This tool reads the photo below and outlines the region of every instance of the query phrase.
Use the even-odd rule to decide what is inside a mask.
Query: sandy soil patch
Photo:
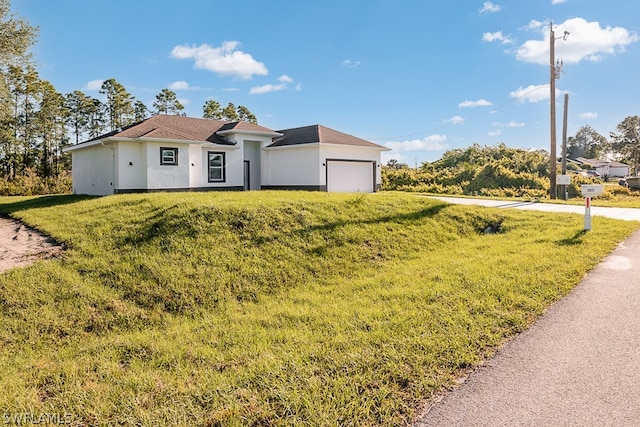
[[[14,267],[22,267],[33,263],[38,260],[58,257],[64,248],[48,237],[29,227],[16,220],[0,217],[0,273],[5,271]]]

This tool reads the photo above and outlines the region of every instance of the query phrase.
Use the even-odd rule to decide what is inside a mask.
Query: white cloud
[[[280,91],[286,89],[287,85],[286,83],[281,83],[276,85],[270,84],[252,87],[249,92],[251,94],[264,94],[266,93]]]
[[[526,25],[525,29],[532,30],[536,30],[540,28],[544,25],[544,23],[536,20],[531,20],[527,26]]]
[[[517,122],[512,120],[511,122],[505,123],[496,122],[492,124],[493,126],[500,127],[512,128],[521,127],[525,126],[525,123],[521,122]]]
[[[589,22],[582,18],[572,18],[558,25],[554,29],[556,37],[563,35],[565,31],[570,33],[566,41],[557,40],[555,46],[556,58],[561,59],[566,63],[577,63],[583,60],[592,61],[600,61],[604,55],[611,55],[624,52],[626,46],[639,40],[638,35],[621,27],[601,27],[598,22]],[[545,65],[549,64],[549,29],[541,25],[535,29],[543,34],[543,40],[528,40],[516,50],[516,58],[521,61]]]
[[[238,88],[230,87],[228,88],[222,88],[221,91],[226,92],[237,92],[241,90]]]
[[[263,94],[271,92],[281,91],[288,88],[288,84],[294,81],[292,78],[285,74],[284,74],[277,78],[280,83],[276,84],[267,84],[265,85],[252,87],[249,92],[251,94]],[[297,90],[301,90],[300,84],[298,84],[295,89]]]
[[[494,137],[502,135],[502,130],[498,129],[491,131],[488,134],[488,136]]]
[[[551,0],[551,4],[553,5],[565,3],[568,0]]]
[[[349,68],[353,68],[357,67],[361,65],[361,61],[352,61],[348,59],[342,62],[340,66],[343,67]]]
[[[173,90],[189,90],[190,88],[189,84],[185,81],[176,81],[170,84],[169,83],[168,89]]]
[[[539,102],[550,98],[550,88],[548,83],[544,85],[530,85],[526,87],[519,87],[517,90],[510,92],[509,96],[516,99],[520,102],[525,102],[527,101],[533,103]]]
[[[487,13],[485,12],[493,13],[497,12],[501,10],[501,6],[493,3],[489,1],[485,1],[483,5],[484,6],[480,9],[480,13]]]
[[[451,119],[446,119],[445,122],[456,125],[457,124],[462,124],[466,121],[465,120],[462,116],[457,115],[450,118]]]
[[[303,84],[299,83],[295,86],[295,90],[297,91],[301,91],[302,89],[302,85]]]
[[[492,104],[491,102],[484,99],[480,99],[475,101],[466,100],[459,104],[458,107],[461,108],[469,108],[485,106],[491,106]]]
[[[409,151],[431,151],[442,150],[448,148],[448,145],[445,143],[447,139],[445,135],[432,135],[422,139],[408,140],[401,142],[389,142],[382,144],[386,147],[398,152]]]
[[[506,36],[500,31],[492,33],[488,32],[483,33],[482,41],[489,42],[499,41],[500,42],[504,44],[509,44],[513,43],[513,41],[510,37]]]
[[[598,118],[598,114],[593,112],[587,112],[579,115],[579,118],[585,120],[596,119]]]
[[[261,62],[255,60],[250,54],[237,50],[240,43],[236,41],[224,41],[220,47],[213,47],[207,44],[202,44],[199,46],[180,45],[173,48],[171,56],[177,59],[193,59],[195,68],[208,70],[223,76],[230,76],[246,80],[252,78],[253,75],[267,75],[268,71],[265,65]]]
[[[96,91],[100,90],[104,80],[100,79],[96,80],[89,81],[83,89],[85,90],[92,91]]]

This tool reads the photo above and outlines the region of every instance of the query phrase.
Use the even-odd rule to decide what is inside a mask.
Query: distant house
[[[616,177],[624,177],[630,174],[630,166],[622,163],[611,161],[600,160],[596,159],[587,159],[582,157],[578,157],[574,160],[582,166],[586,166],[595,169],[601,176]]]
[[[72,154],[73,191],[77,194],[103,195],[132,192],[287,189],[347,192],[373,192],[379,189],[381,180],[381,152],[389,150],[377,144],[318,125],[275,131],[262,126],[241,122],[227,122],[178,116],[158,115],[143,121],[65,149]]]

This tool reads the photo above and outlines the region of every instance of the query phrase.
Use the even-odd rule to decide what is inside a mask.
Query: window
[[[225,182],[225,153],[217,152],[208,152],[208,182]]]
[[[178,165],[178,148],[172,148],[160,147],[160,165]]]

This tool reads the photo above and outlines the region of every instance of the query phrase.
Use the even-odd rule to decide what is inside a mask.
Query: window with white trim
[[[225,182],[225,152],[208,152],[208,182]]]
[[[178,165],[178,148],[174,148],[160,147],[160,165]]]

